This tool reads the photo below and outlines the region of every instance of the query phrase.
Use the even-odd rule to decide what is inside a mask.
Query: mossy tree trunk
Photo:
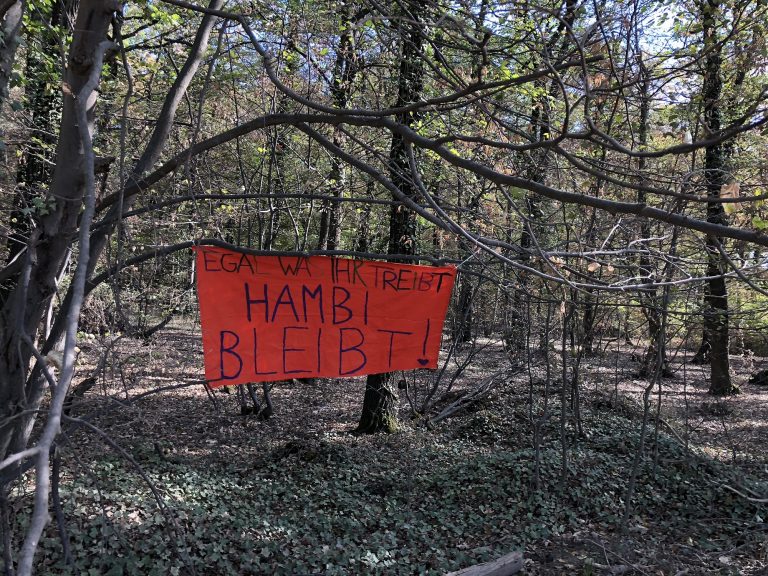
[[[397,391],[394,378],[392,373],[381,373],[367,376],[362,414],[356,431],[357,433],[370,434],[378,432],[384,432],[391,433],[396,431],[398,423],[397,416]]]

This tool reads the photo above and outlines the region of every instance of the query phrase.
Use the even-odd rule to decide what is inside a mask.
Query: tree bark
[[[341,109],[346,108],[351,94],[352,85],[357,71],[356,67],[354,43],[351,33],[352,29],[350,3],[344,0],[340,8],[340,33],[334,65],[331,86],[331,95],[335,106]],[[324,201],[321,211],[320,231],[317,245],[319,249],[335,250],[340,247],[341,235],[341,201]],[[331,156],[331,168],[328,177],[330,195],[334,198],[341,198],[344,188],[344,176],[342,160],[336,156]],[[341,147],[343,143],[343,134],[340,126],[335,126],[333,136],[334,145]]]
[[[454,335],[454,340],[461,343],[470,342],[472,339],[473,313],[472,305],[473,295],[473,287],[471,282],[465,277],[460,284],[458,300],[458,317],[456,323],[456,331]]]
[[[421,55],[423,43],[423,21],[424,5],[416,0],[407,0],[403,5],[405,13],[400,21],[401,56],[399,66],[397,107],[401,107],[419,100],[423,87],[424,70]],[[397,428],[397,392],[392,372],[367,376],[362,412],[356,432],[369,434],[381,431],[392,432]],[[392,254],[416,254],[416,215],[403,205],[393,205],[390,212],[388,252]],[[408,197],[415,198],[418,193],[408,175],[410,171],[405,138],[394,131],[390,151],[390,169],[392,182]],[[410,128],[417,120],[415,113],[403,112],[396,116],[398,122]]]
[[[159,160],[172,129],[177,110],[187,92],[189,86],[202,61],[216,17],[205,15],[202,19],[187,57],[164,101],[153,132],[148,143],[126,182],[125,188],[129,189],[144,188],[140,184],[145,173],[151,169]],[[110,236],[122,217],[123,212],[129,210],[138,197],[135,193],[124,195],[121,189],[117,200],[110,208],[101,221],[101,226],[93,232],[90,243],[89,278],[92,273],[101,254],[104,250]],[[49,344],[58,340],[64,329],[65,314],[59,313],[51,329]],[[223,0],[211,0],[208,7],[217,11],[223,4]],[[66,310],[72,297],[70,289],[60,309]]]
[[[371,219],[371,204],[365,204],[359,212],[357,230],[357,235],[354,246],[354,250],[361,252],[369,252]],[[370,179],[366,181],[366,196],[371,197],[374,191],[374,181]]]
[[[670,377],[674,375],[668,361],[665,343],[666,335],[662,329],[661,312],[662,299],[657,288],[649,288],[639,292],[639,297],[643,313],[648,322],[648,331],[649,343],[641,363],[639,374],[640,378],[651,378],[655,376],[656,369],[661,353],[661,376]],[[650,97],[650,75],[643,59],[643,54],[639,42],[639,38],[635,38],[635,50],[638,63],[639,79],[640,115],[638,133],[638,142],[642,151],[647,148],[649,135]],[[648,243],[643,241],[643,250],[639,257],[639,265],[641,276],[650,279],[654,271],[651,266]],[[640,227],[641,239],[646,240],[652,236],[651,224],[648,219],[642,219]],[[641,180],[641,184],[647,184],[647,179],[645,174],[647,159],[641,156],[638,160],[638,170]],[[646,203],[646,195],[644,191],[640,190],[637,195],[638,203]]]
[[[0,111],[2,111],[3,104],[8,99],[9,93],[9,86],[16,54],[20,41],[20,35],[25,6],[25,2],[19,0],[12,3],[3,14],[0,14]]]
[[[583,353],[587,355],[592,355],[594,351],[595,322],[597,318],[597,299],[592,290],[586,289],[584,296],[584,307],[582,319],[582,327],[583,331],[581,344]]]
[[[90,92],[86,102],[77,102],[75,96],[92,83],[96,65],[100,66],[106,34],[114,12],[119,8],[118,2],[101,0],[83,0],[80,7],[63,84],[64,97],[55,168],[49,194],[53,210],[43,217],[27,243],[25,268],[19,280],[0,309],[0,423],[0,460],[12,453],[20,452],[26,448],[41,400],[44,381],[38,365],[27,378],[33,351],[29,345],[37,335],[42,317],[55,290],[55,281],[77,233],[83,200],[89,182],[87,157],[93,157],[85,148],[81,134],[80,107],[86,106],[87,130],[92,132],[96,92]],[[12,470],[2,478],[7,482],[12,475]],[[61,315],[66,315],[68,307],[64,307]],[[67,387],[63,377],[60,386]]]
[[[542,143],[552,138],[552,130],[550,114],[550,98],[557,98],[560,84],[555,80],[547,81],[540,79],[533,83],[538,92],[546,90],[546,94],[532,97],[530,114],[529,133],[532,142]],[[520,311],[527,309],[529,274],[520,271],[517,278],[521,288],[514,291],[512,299],[512,306],[507,306],[505,328],[508,333],[507,342],[510,349],[522,350],[526,342],[525,318]],[[537,238],[541,241],[540,236],[544,230],[542,223],[544,215],[541,206],[544,200],[534,193],[527,193],[525,199],[526,211],[519,242],[520,247],[524,249],[524,262],[530,258],[526,255],[533,247]],[[548,59],[560,59],[559,53],[564,54],[571,37],[565,32],[572,27],[576,17],[576,0],[564,0],[562,6],[563,13],[560,25],[546,46],[546,55]],[[545,185],[551,161],[551,149],[546,146],[532,150],[528,157],[525,168],[528,179],[538,184]]]
[[[5,377],[0,383],[0,405],[3,411],[0,417],[0,461],[12,454],[33,453],[36,470],[34,508],[20,556],[18,572],[20,576],[31,575],[35,551],[48,518],[50,479],[50,450],[60,429],[64,404],[74,371],[77,322],[85,288],[88,254],[88,236],[95,206],[94,189],[92,133],[98,82],[105,53],[110,48],[106,33],[115,11],[120,8],[117,2],[98,0],[82,0],[62,84],[64,93],[59,141],[49,200],[55,207],[51,213],[42,217],[27,243],[25,265],[19,280],[0,310],[0,371]],[[76,272],[72,282],[74,296],[70,306],[62,312],[67,315],[64,359],[57,383],[48,373],[44,379],[40,353],[34,348],[42,317],[55,290],[55,280],[78,233],[81,249]],[[43,387],[46,382],[54,388],[45,424],[37,444],[32,450],[26,449],[41,402]],[[20,471],[20,460],[2,472],[0,492],[4,491]],[[27,377],[33,356],[39,361]]]
[[[372,374],[367,377],[362,412],[358,426],[355,431],[356,433],[369,434],[380,432],[392,433],[397,430],[398,425],[396,401],[397,397],[397,390],[392,373],[384,373],[382,374]]]
[[[60,115],[62,103],[61,95],[54,87],[61,81],[48,72],[49,59],[59,51],[61,29],[68,29],[69,13],[72,9],[72,0],[65,0],[35,11],[29,16],[41,29],[40,37],[28,39],[25,76],[27,83],[25,90],[25,106],[31,121],[31,130],[17,169],[17,185],[9,227],[7,264],[11,262],[23,251],[40,214],[47,210],[46,204],[36,205],[41,199],[50,198],[47,194],[53,172],[56,143],[56,121]],[[7,283],[4,289],[0,289],[0,301],[7,297]],[[7,16],[11,17],[18,11],[15,4]]]
[[[731,380],[729,360],[729,321],[727,288],[724,275],[727,265],[719,250],[724,246],[724,238],[708,235],[705,242],[707,257],[707,275],[711,277],[704,303],[704,327],[710,347],[710,359],[711,375],[709,393],[717,395],[726,395],[737,391]],[[710,132],[716,133],[721,130],[722,116],[722,50],[717,37],[717,17],[720,12],[720,0],[703,0],[701,4],[705,59],[705,65],[703,85],[704,119]],[[707,197],[714,201],[707,203],[707,222],[726,225],[726,216],[722,204],[716,201],[720,196],[721,187],[727,182],[724,147],[721,142],[705,148],[705,177]]]

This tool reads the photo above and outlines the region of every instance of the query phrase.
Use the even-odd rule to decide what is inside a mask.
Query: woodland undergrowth
[[[631,514],[625,518],[627,482],[639,440],[641,413],[630,402],[610,403],[587,398],[580,435],[572,418],[566,422],[567,478],[563,478],[560,414],[556,396],[549,399],[551,413],[542,431],[537,475],[531,415],[542,414],[541,398],[529,409],[525,382],[505,382],[481,403],[429,430],[417,419],[409,420],[404,406],[400,431],[392,435],[360,436],[351,435],[360,385],[354,382],[316,382],[313,388],[275,390],[276,416],[266,423],[236,415],[234,396],[223,397],[218,413],[200,388],[187,389],[124,408],[110,405],[104,396],[93,399],[88,409],[104,408],[93,421],[133,458],[133,464],[86,429],[69,430],[59,450],[64,471],[60,492],[73,561],[67,566],[56,521],[49,524],[37,555],[39,574],[439,574],[523,549],[527,574],[761,574],[765,568],[768,507],[734,493],[733,487],[756,494],[768,494],[766,476],[712,458],[650,421]],[[26,518],[33,498],[22,488],[13,493],[12,518]],[[331,397],[321,398],[323,388],[335,390]],[[16,538],[25,526],[15,525]],[[314,419],[314,429],[302,424]]]

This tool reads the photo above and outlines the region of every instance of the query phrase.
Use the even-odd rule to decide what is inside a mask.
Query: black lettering
[[[333,286],[333,303],[332,307],[333,315],[333,325],[347,322],[352,318],[353,314],[351,309],[344,305],[350,298],[351,296],[350,292],[346,289],[338,286]],[[337,310],[342,309],[346,314],[345,319],[337,319]],[[337,299],[337,294],[344,292],[344,300],[339,302]]]
[[[236,272],[237,268],[237,262],[231,262],[231,268],[229,265],[230,260],[237,256],[234,254],[226,253],[221,255],[221,269],[226,272],[233,273],[231,272]]]
[[[237,272],[239,273],[241,268],[246,267],[250,269],[251,274],[255,274],[256,271],[248,255],[246,254],[241,254],[241,257],[237,267]]]
[[[394,291],[397,291],[397,288],[394,282],[397,278],[397,274],[391,270],[384,270],[382,277],[382,289],[386,291],[386,286],[390,286]]]
[[[418,291],[429,291],[432,285],[432,281],[434,277],[434,274],[430,272],[424,272],[419,279],[418,286]]]
[[[438,273],[434,274],[439,277],[438,284],[436,290],[437,293],[439,293],[441,289],[444,277],[452,275],[448,272],[440,272],[442,273]]]
[[[209,272],[218,272],[222,270],[219,268],[213,268],[211,267],[216,261],[215,255],[209,252],[203,251],[204,265],[205,270]],[[210,256],[213,260],[209,259]]]
[[[293,264],[285,257],[280,257],[279,255],[278,260],[284,275],[285,276],[297,276],[303,270],[307,275],[311,276],[308,260],[306,257],[296,257],[293,262]]]
[[[306,373],[311,371],[308,369],[304,369],[304,368],[288,370],[287,367],[287,356],[289,352],[297,353],[306,351],[306,348],[288,348],[287,346],[288,330],[309,330],[309,327],[303,327],[287,326],[283,328],[282,362],[283,368],[283,373],[288,374]]]
[[[341,328],[339,331],[339,375],[349,375],[359,371],[364,368],[367,363],[367,357],[365,353],[361,348],[365,341],[364,333],[356,328]],[[361,362],[354,368],[348,370],[344,370],[344,355],[354,352],[358,354]],[[359,337],[359,342],[345,348],[344,339],[345,332],[356,332]]]
[[[400,331],[383,329],[379,329],[376,331],[390,334],[389,342],[388,363],[388,367],[392,365],[392,356],[394,344],[394,340],[396,335],[412,335],[414,332]]]
[[[296,322],[300,322],[298,315],[289,285],[287,283],[283,288],[275,304],[273,311],[272,318],[272,322],[274,322],[279,310],[280,306],[285,305],[289,305],[293,313]],[[285,294],[288,297],[284,300],[283,298]]]
[[[426,329],[422,347],[422,356],[426,356],[426,349],[430,332],[431,322],[432,321],[428,318],[426,321]]]
[[[407,285],[412,283],[408,277],[409,276],[415,273],[411,270],[403,268],[398,271],[397,291],[410,290],[411,288]]]
[[[353,261],[353,284],[357,284],[358,279],[362,285],[368,287],[365,281],[358,270],[363,267],[365,263],[364,261]]]
[[[258,360],[259,356],[258,351],[258,336],[257,329],[253,328],[253,346],[254,368],[254,373],[257,375],[267,375],[276,374],[277,371],[259,371]]]
[[[322,285],[319,283],[313,292],[305,285],[302,286],[302,302],[304,322],[308,322],[307,301],[307,296],[313,300],[317,297],[318,301],[318,314],[322,323],[324,323],[323,296]]]
[[[251,306],[263,304],[264,306],[264,319],[265,323],[269,322],[268,287],[266,283],[263,286],[263,292],[264,296],[263,299],[252,299],[250,296],[250,287],[247,281],[244,285],[245,295],[245,299],[247,314],[247,318],[250,323],[252,321]]]
[[[350,263],[353,261],[346,259],[336,259],[336,282],[339,282],[342,274],[346,274],[346,282],[350,283],[351,279],[350,274]]]
[[[237,333],[223,329],[220,333],[220,376],[222,380],[231,380],[237,378],[240,374],[242,370],[243,364],[242,358],[238,353],[234,351],[240,343],[240,339]],[[237,371],[228,375],[225,371],[225,354],[235,358],[238,364]],[[233,336],[235,340],[231,346],[225,346],[226,335]]]
[[[391,270],[391,269],[386,266],[382,265],[373,265],[375,270],[374,279],[374,288],[380,288],[379,282],[381,275]],[[380,287],[383,288],[383,285]]]

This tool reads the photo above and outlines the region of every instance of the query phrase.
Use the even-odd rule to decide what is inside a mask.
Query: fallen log
[[[513,552],[493,561],[468,567],[461,570],[446,574],[445,576],[510,576],[517,573],[524,568],[523,557],[522,552]]]

